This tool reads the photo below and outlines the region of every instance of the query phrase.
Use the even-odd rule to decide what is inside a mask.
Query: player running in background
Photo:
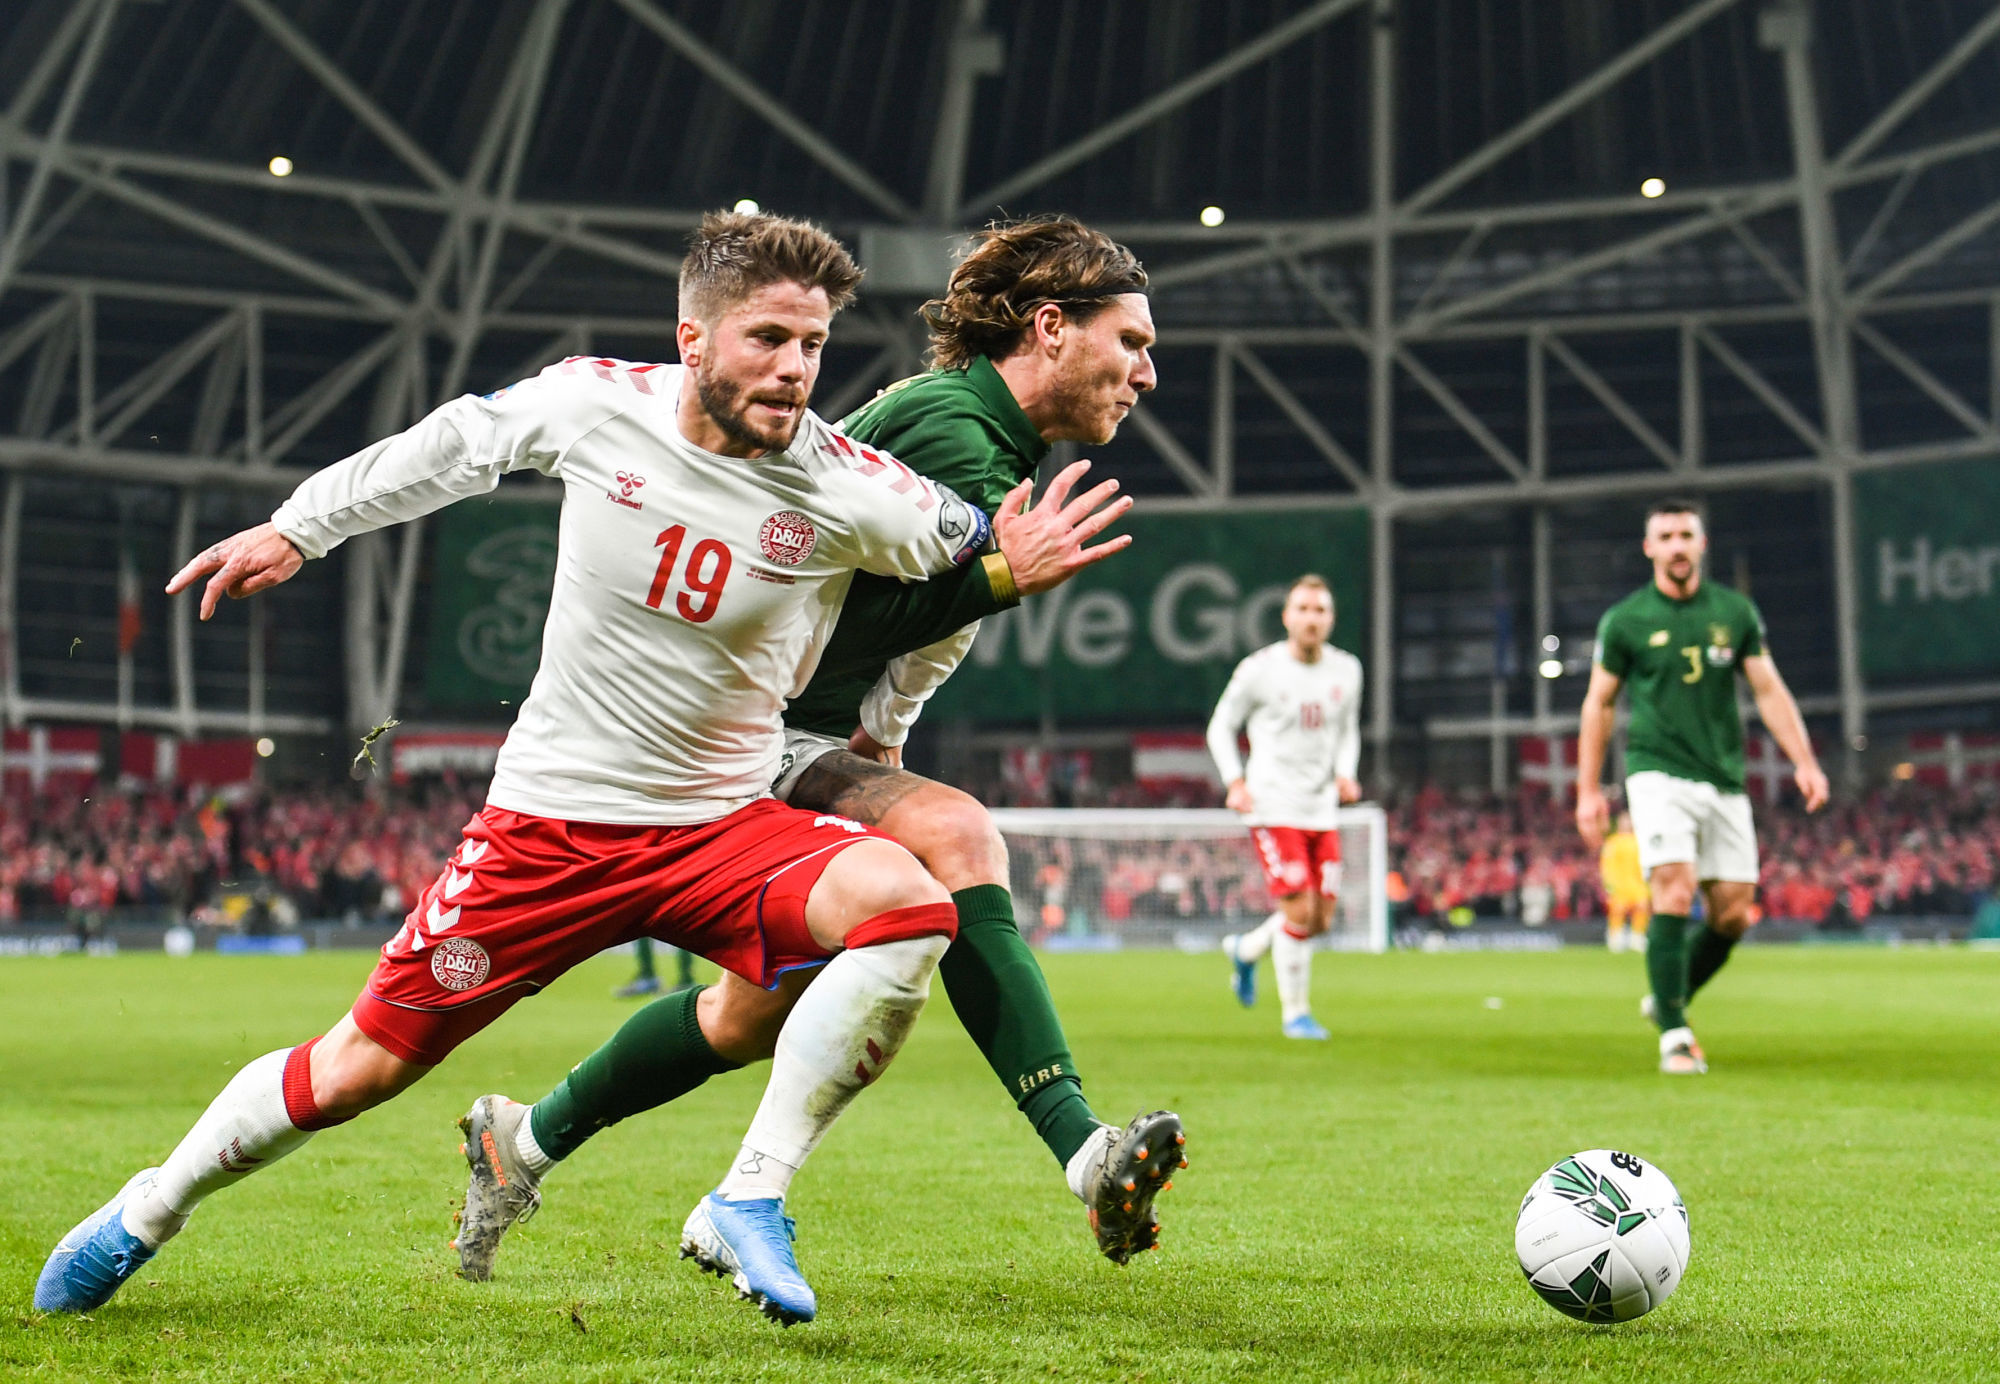
[[[505,1010],[604,948],[651,931],[763,986],[800,967],[824,966],[782,1030],[766,1095],[724,1180],[688,1217],[682,1247],[783,1323],[811,1319],[816,1303],[793,1258],[783,1201],[792,1176],[840,1112],[900,1049],[957,922],[946,892],[904,848],[852,821],[782,806],[767,795],[782,749],[782,703],[810,668],[856,567],[915,581],[969,561],[985,533],[985,516],[880,454],[862,453],[806,409],[833,314],[849,300],[861,273],[839,244],[812,226],[772,217],[725,214],[705,218],[682,269],[677,366],[570,359],[513,388],[447,403],[415,426],[307,479],[269,522],[216,544],[173,578],[170,593],[208,577],[201,610],[275,586],[346,539],[492,490],[507,470],[536,469],[566,486],[555,574],[540,669],[500,752],[486,806],[466,827],[462,845],[389,944],[355,1006],[325,1035],[246,1063],[161,1167],[145,1169],[56,1246],[35,1289],[42,1310],[91,1311],[181,1230],[200,1201],[407,1088]]]
[[[1308,574],[1292,583],[1281,617],[1288,638],[1249,655],[1237,666],[1206,728],[1208,748],[1227,787],[1226,804],[1248,823],[1277,911],[1251,932],[1222,939],[1237,997],[1247,1007],[1255,1002],[1255,967],[1267,950],[1272,954],[1285,1037],[1322,1040],[1329,1036],[1310,1011],[1311,940],[1329,928],[1342,882],[1338,806],[1358,800],[1359,716],[1364,674],[1358,658],[1327,643],[1336,620],[1332,592],[1323,578]],[[1247,724],[1251,750],[1246,770],[1236,742]]]
[[[1599,854],[1601,878],[1607,912],[1606,945],[1610,952],[1645,951],[1648,927],[1650,896],[1645,875],[1640,866],[1637,840],[1633,832],[1630,813],[1622,810],[1617,814],[1615,831],[1605,839]]]
[[[1798,709],[1765,646],[1762,618],[1748,597],[1704,579],[1705,527],[1696,502],[1675,499],[1655,503],[1647,518],[1643,551],[1653,564],[1653,582],[1607,610],[1598,628],[1595,662],[1581,714],[1576,821],[1591,848],[1601,845],[1609,818],[1600,780],[1620,689],[1629,682],[1632,692],[1626,755],[1626,798],[1652,903],[1646,963],[1653,991],[1643,1006],[1659,1030],[1660,1071],[1671,1074],[1705,1073],[1705,1056],[1686,1022],[1685,1005],[1722,966],[1751,920],[1759,869],[1751,810],[1744,788],[1743,730],[1734,687],[1738,672],[1748,681],[1762,723],[1795,767],[1795,780],[1809,812],[1824,806],[1829,791]],[[1705,894],[1706,924],[1689,945],[1688,932],[1697,883]]]
[[[774,791],[786,802],[859,820],[904,843],[951,892],[960,928],[938,971],[956,1014],[1016,1104],[1063,1168],[1068,1188],[1085,1203],[1100,1250],[1119,1264],[1157,1243],[1153,1201],[1181,1157],[1181,1122],[1169,1111],[1142,1114],[1122,1129],[1099,1122],[1086,1099],[1045,979],[1017,927],[1005,846],[987,811],[968,794],[901,769],[900,747],[928,697],[969,648],[977,620],[1016,600],[1002,566],[992,589],[903,586],[858,574],[814,678],[786,707],[786,767]],[[1047,218],[988,229],[953,273],[945,297],[925,306],[936,368],[889,388],[844,423],[854,440],[888,448],[901,462],[999,514],[1020,503],[1054,440],[1107,443],[1139,395],[1155,386],[1145,272],[1125,248],[1070,219]],[[649,1004],[530,1109],[498,1095],[482,1096],[466,1119],[471,1176],[458,1240],[465,1277],[488,1278],[506,1228],[538,1203],[541,1176],[604,1127],[682,1096],[715,1075],[769,1056],[795,990],[766,993],[727,974],[717,986]],[[493,1129],[499,1160],[478,1158],[480,1134]]]
[[[635,974],[633,979],[613,991],[614,998],[641,998],[659,994],[662,987],[656,968],[654,943],[650,937],[641,937],[634,942]],[[675,956],[677,975],[672,994],[695,987],[692,953],[675,948],[669,948]]]

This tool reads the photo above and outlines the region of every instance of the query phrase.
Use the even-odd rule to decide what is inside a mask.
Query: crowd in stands
[[[1795,802],[1756,807],[1762,858],[1761,905],[1764,916],[1835,927],[1864,924],[1874,916],[1967,916],[1995,889],[2000,869],[2000,783],[1949,790],[1915,783],[1879,788],[1809,816]],[[1392,896],[1404,921],[1464,922],[1473,919],[1507,919],[1536,924],[1597,919],[1606,912],[1599,861],[1576,831],[1571,808],[1533,787],[1509,797],[1428,787],[1387,803]],[[1047,903],[1059,893],[1065,918],[1080,905],[1115,924],[1122,916],[1232,918],[1269,907],[1250,850],[1225,841],[1135,844],[1076,843],[1016,844],[1016,892],[1043,900],[1045,920],[1057,916]],[[1220,807],[1219,794],[1195,786],[1097,794],[1098,805]]]
[[[406,785],[347,785],[221,798],[99,788],[33,794],[12,786],[0,800],[0,922],[69,920],[82,915],[216,919],[219,898],[274,899],[296,917],[378,922],[400,919],[435,876],[483,797],[483,786],[445,779]],[[1757,808],[1763,867],[1760,895],[1764,915],[1838,927],[1889,915],[1968,915],[1995,889],[2000,863],[2000,783],[1951,790],[1910,783],[1880,788],[1809,817],[1794,805]],[[1569,809],[1533,789],[1505,798],[1428,788],[1388,803],[1391,893],[1405,922],[1506,918],[1532,923],[1598,918],[1604,913],[1598,861],[1577,835]],[[1190,839],[1017,838],[1013,843],[1015,892],[1043,929],[1118,928],[1137,920],[1232,920],[1261,917],[1271,906],[1246,834],[1229,831]],[[1187,788],[1174,806],[1216,806],[1213,795]]]
[[[353,785],[226,797],[96,788],[33,793],[12,787],[0,801],[0,923],[146,916],[204,921],[225,901],[238,900],[253,910],[282,902],[283,912],[311,918],[379,922],[402,917],[457,844],[462,828],[483,799],[483,787],[434,782],[370,792]]]

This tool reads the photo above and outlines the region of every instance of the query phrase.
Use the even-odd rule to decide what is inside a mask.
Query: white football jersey
[[[986,515],[879,450],[858,445],[809,412],[788,451],[752,460],[724,457],[685,440],[675,418],[684,367],[574,357],[493,396],[457,398],[412,427],[308,478],[273,516],[274,525],[310,559],[349,538],[493,489],[504,472],[532,467],[565,486],[554,577],[538,673],[498,756],[487,802],[497,807],[565,821],[678,825],[712,821],[767,793],[781,756],[783,704],[810,678],[856,569],[917,581],[971,558],[988,534]]]
[[[1316,662],[1304,664],[1293,655],[1286,641],[1253,652],[1238,665],[1212,716],[1206,740],[1225,784],[1244,777],[1254,803],[1246,824],[1330,831],[1337,827],[1338,798],[1336,777],[1354,778],[1360,753],[1359,712],[1363,687],[1362,665],[1353,654],[1326,644]],[[1238,734],[1247,726],[1251,749],[1247,771],[1238,750]]]

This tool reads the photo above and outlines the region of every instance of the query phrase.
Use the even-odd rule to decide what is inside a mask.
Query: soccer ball
[[[1522,1200],[1516,1228],[1516,1255],[1531,1287],[1555,1309],[1584,1322],[1622,1322],[1636,1318],[1661,1305],[1677,1289],[1691,1255],[1688,1215],[1676,1188],[1661,1170],[1628,1153],[1600,1149],[1577,1153],[1558,1162],[1534,1182]]]

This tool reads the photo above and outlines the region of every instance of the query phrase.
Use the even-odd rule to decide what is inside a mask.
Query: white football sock
[[[1104,1123],[1085,1142],[1065,1165],[1065,1176],[1070,1189],[1079,1199],[1088,1203],[1088,1189],[1084,1180],[1092,1162],[1105,1156],[1111,1143],[1121,1132],[1118,1127]]]
[[[1236,943],[1236,959],[1245,963],[1254,963],[1260,960],[1273,945],[1273,940],[1285,925],[1285,917],[1282,911],[1274,911],[1257,927],[1239,936]]]
[[[530,1172],[538,1177],[554,1165],[555,1160],[543,1150],[534,1137],[531,1116],[524,1116],[517,1127],[516,1152]]]
[[[127,1202],[122,1211],[124,1227],[155,1250],[180,1230],[198,1204],[208,1196],[273,1163],[305,1144],[313,1133],[297,1128],[288,1114],[284,1088],[285,1069],[294,1049],[287,1048],[266,1054],[245,1065],[227,1085],[165,1161],[151,1188]]]
[[[842,951],[829,962],[792,1010],[779,1034],[768,1087],[738,1156],[716,1191],[724,1199],[784,1196],[797,1169],[858,1092],[878,1075],[899,1050],[928,998],[930,977],[951,939],[940,935],[886,942]]]
[[[1272,956],[1283,1023],[1311,1013],[1310,992],[1310,977],[1312,946],[1311,939],[1300,939],[1281,929],[1272,941]]]

